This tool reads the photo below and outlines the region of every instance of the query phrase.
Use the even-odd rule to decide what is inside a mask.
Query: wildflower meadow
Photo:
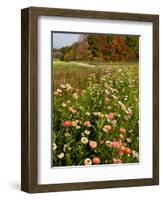
[[[72,69],[71,73],[65,71],[65,76],[72,76],[71,82],[66,82],[64,75],[61,78],[62,83],[58,80],[60,82],[54,90],[53,107],[53,165],[56,166],[89,165],[102,164],[125,163],[134,163],[139,161],[139,110],[139,104],[138,100],[139,92],[138,69],[137,65],[115,65],[108,67],[96,67],[92,74],[90,69],[84,69],[85,71],[83,88],[80,87],[81,81]],[[55,75],[55,63],[54,65],[54,77]],[[62,68],[65,66],[62,62]],[[83,67],[79,67],[78,73],[80,73],[79,69]]]
[[[105,164],[108,165],[114,164],[133,163],[139,162],[139,67],[138,62],[129,62],[125,61],[111,62],[96,60],[94,62],[76,61],[70,61],[58,59],[53,59],[53,113],[52,154],[53,166],[85,166]]]

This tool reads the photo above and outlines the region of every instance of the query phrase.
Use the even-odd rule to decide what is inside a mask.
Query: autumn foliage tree
[[[109,35],[87,34],[89,35],[84,35],[79,39],[80,40],[69,47],[64,47],[60,49],[54,49],[54,57],[60,59],[60,60],[71,61],[96,61],[100,62],[121,61],[137,61],[139,57],[139,38],[136,36],[131,36]]]

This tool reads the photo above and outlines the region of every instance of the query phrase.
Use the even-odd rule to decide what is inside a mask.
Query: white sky
[[[52,40],[53,48],[60,48],[65,46],[69,46],[73,44],[74,42],[78,41],[80,36],[81,36],[81,34],[73,33],[56,33],[54,32],[52,36]]]

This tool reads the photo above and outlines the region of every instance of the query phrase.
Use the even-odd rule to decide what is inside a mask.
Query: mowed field
[[[136,163],[134,162],[139,162],[139,70],[138,63],[90,63],[54,61],[53,64],[53,86],[54,90],[53,107],[53,166],[69,166],[101,164]]]

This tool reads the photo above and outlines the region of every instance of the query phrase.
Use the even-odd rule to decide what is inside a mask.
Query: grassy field
[[[92,73],[100,73],[100,67],[96,66],[97,67],[91,67],[81,66],[78,64],[65,62],[61,61],[57,61],[53,66],[54,72],[53,70],[54,84],[54,88],[57,89],[61,84],[65,84],[68,82],[72,86],[76,88],[84,89],[86,87],[87,81],[88,76]]]
[[[138,123],[139,117],[139,104],[138,100],[139,96],[139,78],[138,64],[134,63],[84,63],[70,62],[54,61],[53,66],[54,96],[53,117],[53,166],[62,166],[102,164],[132,163],[139,162],[139,127]]]
[[[98,80],[102,74],[102,70],[106,69],[110,71],[111,75],[112,73],[121,68],[131,68],[133,67],[137,76],[138,72],[138,64],[134,63],[108,63],[110,64],[104,63],[96,63],[90,64],[83,66],[79,64],[81,63],[76,63],[60,61],[57,61],[53,62],[53,73],[54,89],[56,90],[62,84],[66,84],[67,82],[73,86],[73,87],[83,89],[87,87],[88,80],[87,82],[87,80],[90,74],[95,73]]]

